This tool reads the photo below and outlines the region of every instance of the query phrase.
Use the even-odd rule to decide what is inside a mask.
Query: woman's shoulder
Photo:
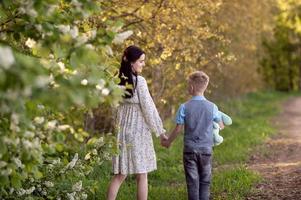
[[[146,80],[143,76],[139,75],[137,77],[138,81],[141,81],[146,83]]]

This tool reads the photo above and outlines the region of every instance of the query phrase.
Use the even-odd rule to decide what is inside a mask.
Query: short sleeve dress
[[[114,174],[125,174],[123,175],[132,174],[147,173],[157,169],[156,158],[152,137],[152,132],[158,137],[165,132],[162,122],[148,89],[146,80],[141,76],[134,77],[134,84],[137,77],[137,85],[132,98],[124,99],[117,109],[117,118],[116,122],[118,127],[117,139],[119,150],[119,154],[113,157],[112,161],[113,171]]]

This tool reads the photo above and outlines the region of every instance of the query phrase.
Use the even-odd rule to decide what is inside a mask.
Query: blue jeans
[[[184,152],[183,159],[185,173],[187,186],[188,195],[188,199],[191,200],[209,200],[210,193],[211,173],[211,154],[206,153],[202,152]]]

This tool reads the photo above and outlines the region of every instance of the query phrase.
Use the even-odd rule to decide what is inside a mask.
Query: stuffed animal
[[[216,146],[222,143],[223,141],[223,137],[220,135],[219,134],[220,127],[218,123],[214,121],[213,124],[213,142],[214,146]],[[220,117],[221,115],[221,120],[223,123],[223,124],[228,126],[232,124],[232,120],[231,117],[222,112],[219,111]]]

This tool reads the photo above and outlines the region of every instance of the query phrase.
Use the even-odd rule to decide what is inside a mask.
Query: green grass
[[[220,132],[224,137],[224,142],[219,146],[214,148],[214,164],[212,186],[212,195],[213,199],[244,199],[244,197],[250,190],[253,184],[260,180],[259,175],[247,170],[245,164],[255,146],[261,143],[269,136],[275,132],[270,123],[270,119],[280,111],[280,102],[292,95],[275,92],[264,92],[250,94],[234,101],[225,102],[222,104],[218,104],[220,109],[231,116],[233,120],[233,124]],[[157,155],[158,170],[149,174],[149,200],[179,200],[187,199],[185,180],[182,163],[182,147],[183,143],[181,135],[173,144],[172,147],[166,150],[160,146],[158,139],[154,138],[155,147]],[[96,196],[89,199],[105,199],[105,195],[111,175],[111,165],[106,163],[99,168],[95,169],[94,173],[86,179],[98,179],[100,182],[96,189]],[[117,199],[121,200],[136,199],[136,186],[134,177],[131,175],[121,187]],[[173,125],[169,122],[166,127],[172,128]]]

